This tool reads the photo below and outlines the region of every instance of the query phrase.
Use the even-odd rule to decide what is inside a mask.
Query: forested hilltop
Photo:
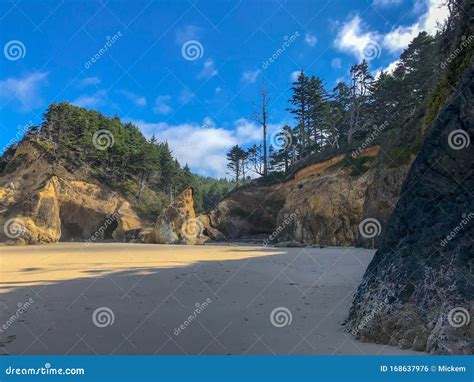
[[[354,174],[361,174],[368,158],[359,158],[360,150],[375,145],[382,145],[383,150],[378,160],[385,166],[392,167],[409,163],[417,153],[426,130],[464,73],[474,52],[474,39],[469,1],[461,0],[449,0],[450,15],[446,23],[434,37],[422,31],[403,52],[390,70],[378,72],[365,60],[350,67],[348,83],[341,81],[331,90],[327,89],[322,79],[317,76],[301,71],[293,86],[287,109],[294,117],[294,125],[283,127],[281,131],[271,134],[267,130],[267,106],[271,96],[263,87],[260,110],[255,119],[261,124],[264,138],[261,144],[248,147],[233,146],[227,154],[228,166],[235,180],[242,184],[250,182],[246,174],[253,173],[264,177],[259,182],[269,183],[286,177],[297,169],[340,153],[346,154],[346,165],[353,167]]]
[[[133,123],[122,123],[118,117],[109,118],[98,112],[74,106],[65,102],[51,104],[44,115],[42,123],[29,129],[23,140],[38,146],[52,165],[58,167],[63,167],[81,179],[87,180],[92,178],[123,194],[132,204],[143,218],[154,221],[163,209],[170,205],[180,192],[191,185],[194,189],[195,208],[199,212],[209,211],[234,185],[227,180],[200,176],[192,173],[187,165],[180,166],[166,142],[160,142],[154,135],[148,140]],[[15,152],[18,145],[13,143],[5,152],[0,163],[1,172]]]

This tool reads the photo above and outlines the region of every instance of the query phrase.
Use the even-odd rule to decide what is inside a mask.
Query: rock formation
[[[348,329],[360,339],[433,353],[456,354],[474,354],[474,301],[474,241],[474,60],[470,67],[454,93],[431,125],[427,136],[402,188],[402,192],[379,248],[368,268],[356,293],[347,324]]]
[[[285,199],[287,190],[283,188],[267,186],[255,187],[244,187],[239,188],[232,192],[230,196],[221,201],[209,216],[210,225],[220,231],[229,239],[233,239],[248,235],[252,235],[262,233],[270,234],[276,225],[278,213],[283,206]]]
[[[203,234],[208,237],[209,237],[210,240],[217,241],[222,241],[226,239],[225,235],[211,225],[211,219],[209,215],[199,215],[198,218],[202,224],[203,230]]]
[[[78,179],[77,175],[72,174],[60,166],[53,166],[45,160],[41,151],[31,142],[22,142],[6,166],[0,178],[0,224],[3,228],[0,232],[0,240],[12,244],[36,244],[75,240],[80,241],[95,241],[109,238],[122,241],[124,231],[140,227],[142,223],[127,201],[117,193],[100,184]]]
[[[227,238],[237,238],[249,235],[267,234],[266,244],[271,244],[280,241],[295,241],[309,244],[332,245],[362,245],[368,247],[376,246],[381,233],[397,201],[401,185],[410,165],[405,165],[394,169],[390,169],[375,165],[380,150],[375,146],[359,153],[358,158],[364,164],[356,171],[348,158],[343,155],[336,155],[326,160],[309,165],[296,171],[290,179],[273,185],[247,185],[236,190],[223,200],[210,215],[210,225],[223,232]],[[364,238],[361,234],[359,226],[364,219],[376,219],[381,230],[372,238]]]
[[[157,219],[154,228],[154,241],[158,244],[202,244],[208,239],[203,233],[203,225],[200,219],[196,218],[193,200],[193,189],[190,187],[183,191],[176,199],[172,205],[164,210]]]

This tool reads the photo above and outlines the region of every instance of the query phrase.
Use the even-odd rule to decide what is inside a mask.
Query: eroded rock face
[[[225,240],[225,238],[224,234],[217,229],[212,226],[211,223],[211,219],[209,215],[199,215],[198,218],[202,224],[203,230],[203,234],[208,237],[209,237],[210,240],[217,241],[221,241]]]
[[[270,234],[276,225],[278,213],[283,206],[285,199],[287,190],[283,188],[268,186],[261,187],[242,187],[234,191],[231,195],[220,202],[213,212],[209,215],[210,219],[210,225],[220,231],[229,239],[233,239],[244,236],[262,234]]]
[[[250,186],[237,189],[220,203],[210,216],[211,225],[224,233],[227,238],[239,238],[243,236],[267,234],[264,244],[273,244],[283,241],[293,241],[310,244],[351,246],[356,244],[372,248],[378,244],[379,234],[370,239],[362,238],[359,225],[366,218],[376,219],[379,223],[381,232],[385,226],[398,198],[401,186],[408,170],[409,164],[395,169],[381,169],[373,164],[379,152],[378,147],[373,147],[359,153],[368,162],[360,173],[354,173],[354,169],[347,165],[347,160],[343,155],[335,156],[327,160],[303,168],[294,174],[294,178],[273,186]]]
[[[368,268],[356,293],[347,324],[349,330],[362,340],[388,344],[432,353],[451,354],[474,354],[474,275],[474,143],[474,60],[470,68],[454,93],[433,123],[403,186],[401,195],[378,250]]]
[[[293,240],[306,243],[326,245],[353,245],[358,237],[358,225],[363,214],[363,208],[367,186],[371,178],[372,172],[368,172],[360,176],[350,176],[344,168],[326,170],[316,175],[309,175],[291,183],[284,207],[278,214],[277,227],[284,227],[284,232],[276,239],[285,240]]]
[[[79,180],[62,168],[55,168],[45,161],[35,146],[28,142],[17,149],[14,156],[10,161],[0,179],[0,226],[4,229],[0,230],[0,240],[12,244],[33,244],[52,243],[60,241],[95,241],[110,238],[122,241],[124,232],[142,225],[141,221],[124,198],[102,185]]]
[[[172,205],[164,210],[157,219],[154,229],[154,241],[158,244],[203,244],[208,238],[203,235],[203,226],[200,220],[196,218],[193,200],[193,188],[188,188],[180,194]]]

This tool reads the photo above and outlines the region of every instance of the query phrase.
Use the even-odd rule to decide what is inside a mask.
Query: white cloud
[[[430,34],[434,35],[438,29],[438,25],[441,24],[442,26],[447,19],[449,15],[449,11],[445,0],[428,0],[428,9],[426,13],[420,18],[421,30],[424,30]]]
[[[421,31],[425,31],[434,36],[440,25],[444,24],[449,14],[448,8],[445,4],[445,0],[423,0],[424,10],[416,22],[410,25],[399,25],[395,27],[389,32],[385,34],[381,34],[376,31],[371,31],[366,24],[364,24],[358,15],[354,16],[351,20],[343,24],[337,35],[334,45],[342,51],[354,54],[359,61],[364,57],[364,51],[369,43],[377,45],[382,44],[391,54],[398,54],[409,45],[409,44]],[[414,7],[414,11],[420,12],[420,1],[416,1]]]
[[[72,104],[80,107],[89,108],[95,108],[99,106],[104,104],[104,98],[106,94],[106,90],[100,90],[90,95],[83,95],[77,98],[71,102]]]
[[[339,58],[333,58],[331,61],[331,67],[335,69],[341,69],[342,67],[342,60]]]
[[[364,57],[364,50],[370,45],[377,45],[380,38],[377,32],[368,30],[368,27],[362,21],[358,15],[356,15],[350,20],[342,25],[342,27],[339,32],[334,43],[336,47],[342,51],[353,54],[358,60],[362,60]]]
[[[128,100],[137,106],[146,106],[147,102],[146,98],[142,96],[140,96],[132,92],[130,92],[126,90],[118,90],[117,92],[120,94],[124,95]]]
[[[291,82],[293,82],[297,81],[299,74],[300,76],[301,70],[296,70],[298,71],[294,71],[290,73],[290,78]]]
[[[401,4],[402,0],[373,0],[373,2],[372,4],[376,7],[384,7],[397,6]]]
[[[309,32],[308,31],[305,35],[305,43],[311,47],[315,47],[317,43],[317,37],[313,34]]]
[[[198,79],[206,78],[210,78],[218,74],[218,72],[214,65],[214,61],[211,59],[207,59],[204,63],[203,68],[199,74],[197,75]]]
[[[401,51],[406,48],[413,39],[419,34],[420,31],[418,23],[410,26],[400,26],[396,28],[387,34],[383,38],[383,45],[392,53],[397,53]]]
[[[36,72],[31,74],[20,77],[11,77],[4,80],[0,81],[0,98],[7,99],[15,99],[20,102],[20,108],[25,111],[29,110],[29,109],[38,107],[42,105],[43,101],[40,95],[40,86],[46,82],[48,75],[46,72]]]
[[[236,131],[235,133],[239,140],[246,143],[258,141],[262,138],[262,131],[260,127],[256,123],[245,118],[241,118],[234,122],[234,124]]]
[[[399,60],[395,60],[385,67],[377,70],[375,71],[374,76],[376,78],[378,78],[382,71],[388,74],[392,74],[400,61]]]
[[[234,145],[246,146],[261,141],[261,127],[252,121],[242,118],[235,121],[231,130],[216,126],[210,118],[205,118],[202,123],[186,123],[174,125],[165,122],[151,123],[140,120],[131,122],[138,126],[147,138],[154,134],[159,141],[167,141],[174,155],[183,166],[186,162],[192,170],[204,175],[223,177],[227,175],[227,169],[226,152]],[[281,127],[283,124],[270,124],[268,128],[270,133]]]
[[[169,114],[172,110],[172,108],[167,103],[171,100],[171,96],[167,95],[163,95],[161,96],[156,97],[155,102],[153,109],[154,113],[158,114],[162,114],[164,115]]]
[[[422,30],[432,35],[436,34],[439,26],[444,24],[450,14],[448,8],[445,4],[445,0],[424,0],[423,4],[425,8],[425,13],[420,16],[416,23],[406,26],[399,26],[395,28],[390,32],[384,36],[383,43],[389,50],[392,53],[398,53],[405,49],[409,44]],[[419,2],[415,4],[415,9],[419,10],[420,6]]]
[[[251,71],[245,71],[243,72],[241,80],[244,82],[249,83],[255,83],[260,73],[260,71],[258,68],[257,70]]]
[[[92,77],[87,77],[79,81],[78,86],[82,88],[82,87],[86,87],[92,85],[97,85],[102,82],[101,81],[99,77],[94,76]]]

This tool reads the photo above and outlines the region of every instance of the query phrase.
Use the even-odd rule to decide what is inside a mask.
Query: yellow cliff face
[[[325,161],[309,165],[296,172],[293,178],[283,182],[269,186],[250,186],[236,191],[220,203],[211,215],[211,224],[229,236],[229,232],[236,238],[247,235],[266,235],[269,244],[281,241],[294,241],[312,244],[346,246],[360,244],[373,247],[375,241],[362,242],[358,226],[365,217],[377,218],[383,227],[398,199],[399,191],[408,167],[395,169],[377,168],[371,159],[376,157],[381,149],[377,145],[358,152],[357,158],[362,163],[361,168],[355,171],[354,166],[345,155],[335,156]]]
[[[77,179],[75,175],[58,166],[51,166],[33,145],[26,143],[26,147],[20,146],[11,162],[14,167],[0,178],[0,225],[4,227],[0,234],[0,240],[9,244],[35,244],[56,242],[60,240],[95,240],[107,237],[122,241],[124,231],[141,227],[142,223],[127,201],[117,193],[104,186]]]
[[[284,228],[280,236],[285,240],[293,240],[301,242],[328,245],[354,245],[358,234],[357,227],[362,218],[366,192],[368,186],[373,176],[373,170],[369,170],[360,176],[351,176],[348,168],[340,167],[333,169],[329,166],[310,171],[284,186],[288,187],[287,197],[284,206],[277,216],[276,226]],[[331,161],[334,165],[338,161]]]

